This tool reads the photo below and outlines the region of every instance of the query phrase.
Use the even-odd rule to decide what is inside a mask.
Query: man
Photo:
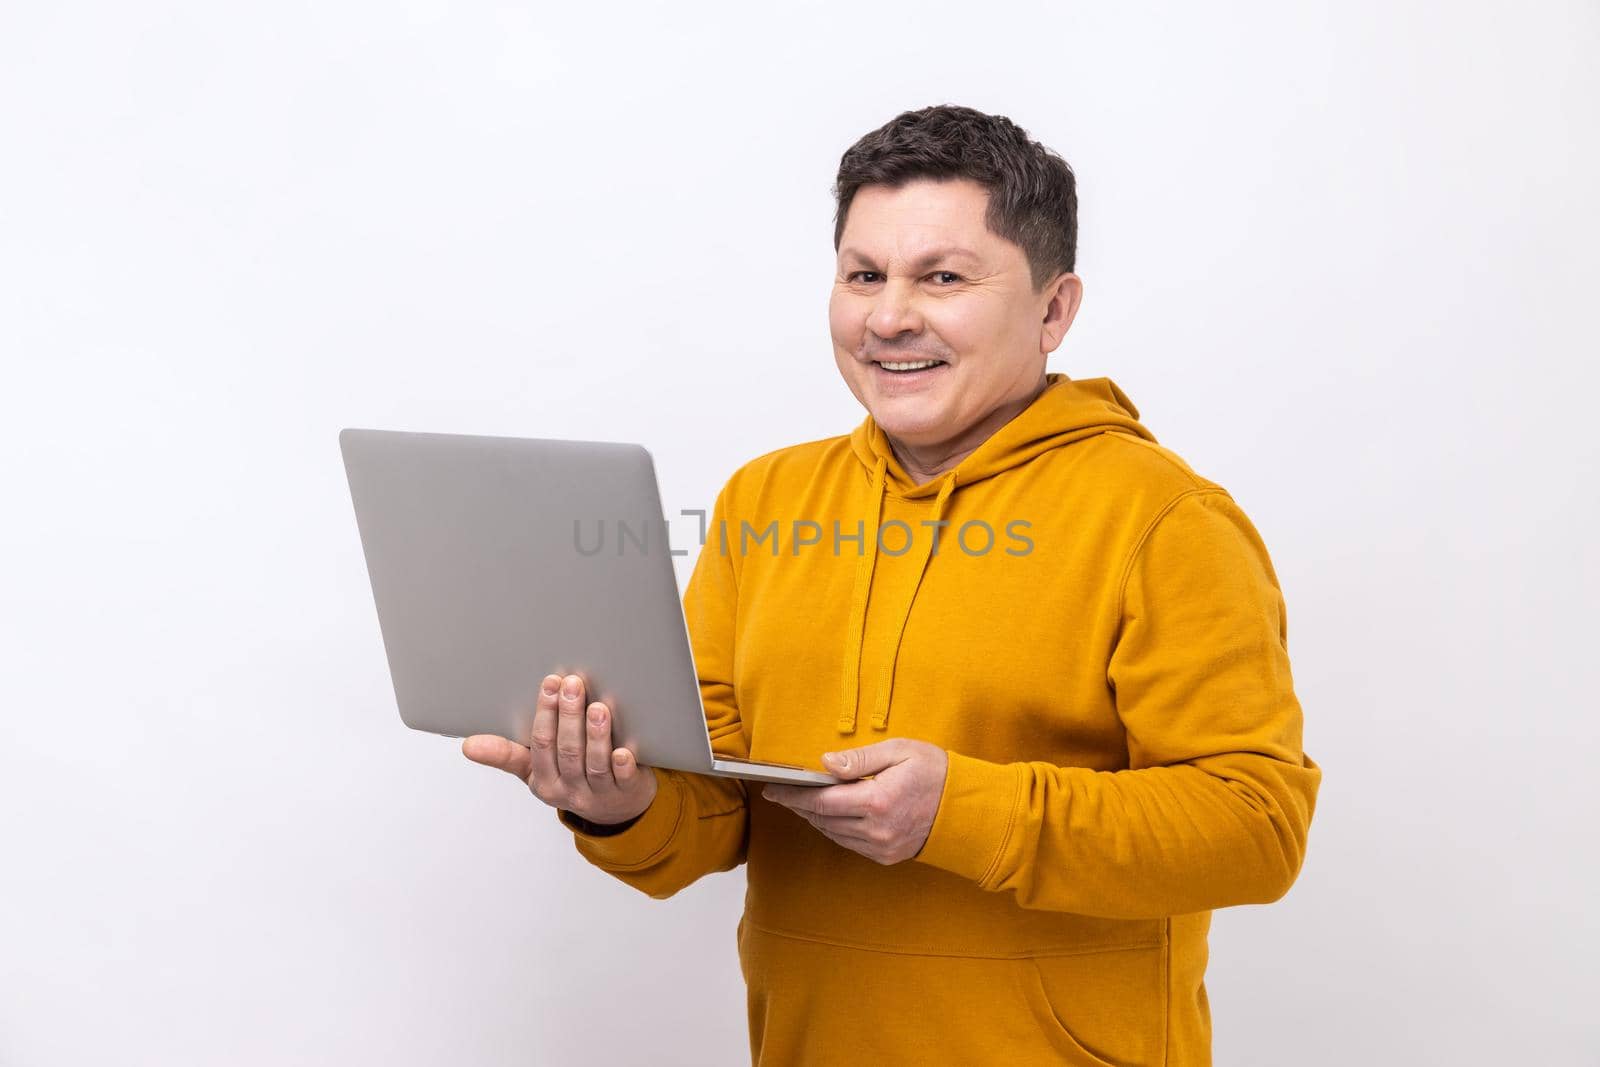
[[[748,894],[737,937],[756,1063],[1209,1064],[1211,1039],[1204,974],[1211,909],[1280,899],[1298,875],[1322,771],[1301,749],[1302,719],[1287,660],[1285,607],[1265,546],[1232,497],[1154,439],[1131,400],[1109,378],[1074,380],[1044,368],[1078,312],[1075,180],[1068,165],[1005,118],[942,105],[903,114],[859,141],[840,161],[830,324],[838,370],[869,415],[849,434],[784,448],[745,463],[722,489],[684,600],[714,747],[721,754],[825,768],[846,782],[824,788],[770,786],[642,767],[610,742],[607,707],[587,704],[576,676],[546,678],[530,750],[498,738],[468,738],[465,755],[516,774],[574,830],[578,851],[594,864],[655,897],[667,897],[707,873],[747,863]]]

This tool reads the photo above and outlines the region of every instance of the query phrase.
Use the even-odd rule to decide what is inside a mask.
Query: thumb
[[[462,752],[469,760],[506,771],[525,781],[532,771],[530,749],[495,735],[474,735],[462,740]]]
[[[837,777],[845,779],[854,779],[878,773],[904,760],[905,756],[900,739],[891,739],[844,751],[823,753],[822,759],[825,766]]]

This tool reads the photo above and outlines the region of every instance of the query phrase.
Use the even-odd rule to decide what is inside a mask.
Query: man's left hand
[[[834,776],[846,780],[844,784],[816,787],[766,784],[761,795],[792,810],[833,841],[885,866],[912,858],[920,851],[932,828],[944,786],[948,762],[945,750],[931,743],[903,738],[894,739],[823,756],[823,763]],[[871,774],[869,781],[855,781]]]

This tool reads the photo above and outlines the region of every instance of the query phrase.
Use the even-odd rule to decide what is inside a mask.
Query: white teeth
[[[937,360],[925,360],[912,362],[881,362],[880,365],[886,369],[894,371],[899,371],[921,369],[937,365],[943,361]]]

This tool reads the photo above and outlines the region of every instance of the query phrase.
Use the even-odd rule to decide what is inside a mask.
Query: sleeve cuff
[[[593,823],[566,809],[558,809],[560,820],[572,830],[594,836],[614,836],[626,831],[642,819],[643,813],[618,824],[609,824]]]
[[[948,769],[935,820],[927,839],[914,860],[958,874],[984,887],[988,883],[1012,834],[1024,772],[1022,764],[996,764],[947,750]]]
[[[558,821],[573,832],[576,849],[589,860],[602,867],[623,869],[641,866],[656,856],[674,837],[682,817],[685,800],[683,783],[675,772],[656,768],[657,792],[647,810],[625,829],[610,834],[591,834],[584,831],[571,813],[557,809]]]

